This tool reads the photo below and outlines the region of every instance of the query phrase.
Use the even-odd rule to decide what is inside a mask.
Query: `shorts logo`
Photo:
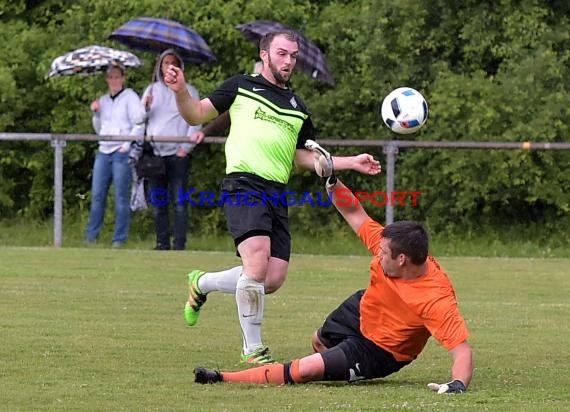
[[[350,368],[349,369],[350,378],[349,376],[349,382],[353,382],[359,380],[365,379],[365,376],[360,375],[361,371],[360,370],[359,363],[356,363],[354,369]],[[356,373],[355,371],[356,368]],[[358,376],[357,374],[358,372]]]

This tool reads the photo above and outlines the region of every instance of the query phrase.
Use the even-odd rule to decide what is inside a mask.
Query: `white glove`
[[[331,188],[336,184],[337,180],[334,171],[334,166],[332,157],[328,151],[321,147],[318,143],[310,139],[305,142],[305,149],[312,150],[315,154],[315,158],[314,165],[316,173],[322,178],[325,185],[327,189]]]
[[[435,391],[439,394],[445,394],[443,393],[451,394],[462,393],[466,391],[466,388],[463,382],[459,380],[455,380],[450,382],[442,384],[430,383],[427,385],[429,389]]]
[[[323,148],[316,142],[312,140],[307,140],[305,144],[305,149],[312,150],[315,154],[315,159],[314,164],[316,173],[321,177],[328,177],[334,174],[334,167],[332,159],[330,153]]]

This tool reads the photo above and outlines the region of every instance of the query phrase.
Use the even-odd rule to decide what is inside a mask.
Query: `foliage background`
[[[92,133],[88,104],[106,89],[103,77],[45,79],[51,60],[67,51],[90,44],[123,47],[107,40],[109,33],[137,15],[173,18],[200,32],[219,59],[212,65],[187,67],[187,76],[205,96],[231,74],[248,71],[256,59],[256,49],[234,28],[238,24],[257,19],[277,20],[302,31],[325,51],[336,81],[334,88],[318,84],[298,72],[292,85],[309,105],[321,138],[398,139],[383,126],[378,114],[382,98],[393,88],[407,84],[423,92],[430,105],[430,118],[425,129],[410,138],[425,140],[511,141],[569,142],[570,3],[558,0],[503,0],[499,1],[405,0],[394,2],[383,0],[196,0],[124,0],[118,3],[105,0],[15,0],[0,3],[0,132]],[[396,189],[424,191],[419,208],[397,208],[397,217],[424,220],[436,233],[476,233],[490,229],[506,233],[515,228],[527,228],[523,236],[535,236],[533,227],[541,227],[544,241],[552,241],[552,231],[569,227],[569,152],[470,151],[402,150],[397,159]],[[2,142],[0,149],[0,218],[45,219],[52,215],[53,151],[44,142]],[[95,143],[70,143],[65,150],[65,210],[68,215],[86,214],[84,194],[88,200]],[[223,174],[224,162],[221,145],[203,145],[194,152],[191,184],[198,189],[216,190]],[[323,225],[335,230],[339,223],[327,209],[299,207],[290,209],[292,223],[310,232]],[[192,230],[203,233],[222,232],[226,226],[220,209],[192,209]],[[129,86],[141,93],[150,80],[155,56],[137,52],[145,60],[144,68],[129,72]],[[386,187],[383,175],[376,180],[346,172],[343,177],[351,187],[374,191]],[[293,175],[291,190],[319,190],[316,180],[309,172]],[[372,208],[369,213],[382,220],[384,208]],[[337,153],[355,153],[356,149],[338,149]],[[148,226],[146,218],[134,223]],[[555,242],[566,242],[564,235]],[[382,153],[373,153],[383,161]]]

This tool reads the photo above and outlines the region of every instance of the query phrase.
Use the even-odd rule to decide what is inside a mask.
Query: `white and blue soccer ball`
[[[413,133],[420,129],[426,123],[428,116],[428,106],[427,102],[421,93],[414,89],[409,87],[401,87],[392,91],[384,98],[381,109],[381,115],[384,122],[389,129],[398,134],[408,134]]]

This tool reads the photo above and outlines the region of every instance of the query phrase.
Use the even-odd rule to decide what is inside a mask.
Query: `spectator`
[[[129,163],[129,157],[130,141],[107,141],[101,140],[96,155],[92,174],[91,207],[89,221],[86,232],[85,244],[96,243],[103,225],[107,196],[111,183],[113,184],[115,201],[115,227],[112,242],[112,247],[121,247],[127,240],[130,222],[130,201],[131,167]],[[132,136],[135,141],[137,136],[142,136],[144,132],[144,110],[140,102],[139,97],[132,89],[124,87],[125,79],[124,68],[117,66],[112,66],[107,70],[106,79],[109,88],[109,92],[91,103],[92,121],[94,129],[98,135],[109,135]]]
[[[192,143],[164,142],[152,142],[154,155],[162,157],[165,167],[165,175],[149,178],[149,190],[164,189],[169,195],[169,202],[161,206],[153,206],[156,235],[156,245],[155,250],[185,250],[187,241],[188,213],[186,202],[180,202],[180,192],[185,193],[187,189],[190,164],[189,154],[196,145]],[[158,58],[154,74],[155,82],[148,86],[143,95],[142,101],[147,113],[146,136],[189,136],[193,133],[200,130],[201,126],[190,126],[180,114],[177,108],[174,92],[167,87],[164,82],[163,73],[170,64],[184,70],[183,62],[180,56],[173,49],[167,49]],[[199,99],[199,94],[196,88],[186,83],[187,92],[194,98]],[[170,224],[168,203],[172,205],[174,218],[172,229]]]

